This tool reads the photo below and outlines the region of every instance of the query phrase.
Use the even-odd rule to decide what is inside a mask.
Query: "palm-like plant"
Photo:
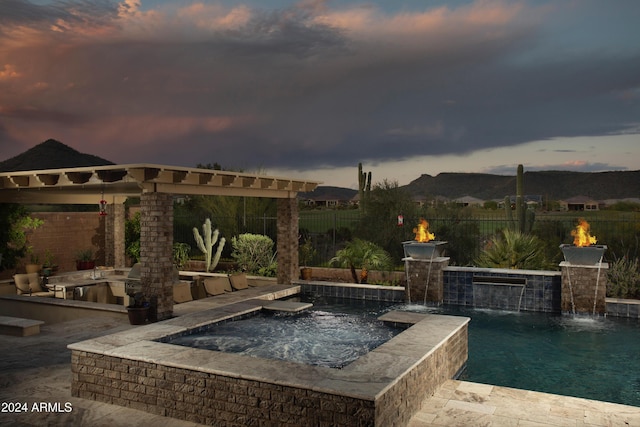
[[[476,260],[476,265],[480,267],[495,268],[524,269],[544,269],[549,268],[549,263],[545,256],[544,244],[540,239],[535,236],[517,231],[506,229],[500,235],[494,236],[483,251]]]
[[[331,259],[331,264],[347,268],[350,268],[354,283],[368,283],[368,271],[372,269],[389,269],[392,265],[392,260],[390,255],[383,249],[374,243],[356,238],[348,243],[345,248],[336,252],[336,256]],[[355,269],[361,269],[359,279]]]

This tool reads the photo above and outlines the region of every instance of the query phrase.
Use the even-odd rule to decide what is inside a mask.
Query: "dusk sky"
[[[274,0],[218,1],[0,0],[0,162],[51,138],[79,150],[119,163],[151,163],[193,167],[199,163],[219,163],[225,168],[322,181],[326,185],[356,187],[358,162],[373,173],[374,183],[386,179],[404,185],[424,174],[436,175],[441,172],[473,172],[514,174],[520,162],[528,170],[640,170],[640,0],[538,0],[504,1],[494,0],[298,1]]]

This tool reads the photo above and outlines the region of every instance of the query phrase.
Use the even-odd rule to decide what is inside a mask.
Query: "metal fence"
[[[399,260],[401,249],[400,242],[414,239],[413,229],[421,218],[404,217],[404,225],[399,226],[397,216],[378,223],[378,230],[367,230],[357,210],[317,210],[300,212],[299,227],[302,241],[310,237],[316,252],[311,264],[317,266],[326,264],[347,242],[356,237],[366,238],[377,233],[393,237],[380,244]],[[538,214],[532,232],[548,244],[549,259],[560,256],[559,244],[572,242],[571,231],[575,228],[578,218],[586,217],[591,227],[591,234],[597,238],[599,244],[607,244],[609,259],[622,256],[640,257],[640,213],[577,213]],[[507,226],[508,222],[503,212],[497,211],[493,213],[466,215],[453,214],[428,219],[431,231],[435,234],[437,240],[446,240],[448,253],[455,265],[469,265],[471,260],[476,257],[491,237]],[[264,234],[277,241],[276,217],[262,216],[258,217],[210,217],[213,224],[228,241],[223,254],[229,257],[231,250],[230,238],[241,233]],[[205,218],[177,217],[174,228],[174,240],[192,245],[194,255],[197,251],[192,229],[197,226],[200,230]]]

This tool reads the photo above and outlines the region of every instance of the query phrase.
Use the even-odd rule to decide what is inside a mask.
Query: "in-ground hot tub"
[[[250,300],[147,325],[128,331],[70,345],[73,371],[72,392],[74,396],[98,400],[201,423],[232,424],[261,423],[265,425],[317,425],[323,423],[333,425],[404,425],[419,410],[423,399],[430,395],[446,380],[454,377],[465,365],[468,353],[467,342],[468,318],[410,313],[389,313],[384,316],[385,321],[412,325],[395,337],[340,369],[184,347],[156,341],[168,336],[184,333],[261,309],[270,301]]]

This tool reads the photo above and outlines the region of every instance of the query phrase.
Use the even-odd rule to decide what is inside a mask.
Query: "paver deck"
[[[133,328],[126,320],[96,317],[42,325],[40,334],[27,337],[0,336],[0,402],[26,403],[27,412],[0,412],[0,426],[103,426],[107,427],[169,425],[179,427],[194,427],[198,424],[155,415],[129,408],[72,397],[70,391],[71,380],[70,359],[68,344]],[[432,396],[426,396],[422,409],[409,423],[409,427],[439,426],[640,426],[640,408],[590,400],[460,381],[449,380]],[[216,296],[175,306],[174,314],[194,312],[229,303]],[[227,299],[236,302],[265,290],[255,288],[228,294]],[[44,411],[34,410],[34,403]],[[66,411],[66,403],[70,403],[70,410]]]

